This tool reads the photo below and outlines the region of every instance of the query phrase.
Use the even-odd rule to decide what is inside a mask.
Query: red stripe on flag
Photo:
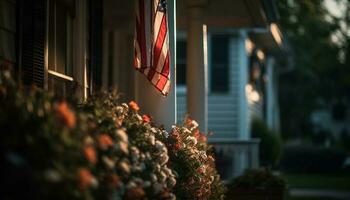
[[[165,40],[167,33],[167,27],[166,23],[167,23],[165,15],[163,15],[162,21],[160,27],[154,48],[153,66],[155,68],[156,68],[159,60],[160,55],[162,51],[162,50]]]
[[[169,59],[170,55],[169,57],[169,50],[168,53],[167,53],[163,68],[161,73],[163,74],[161,75],[168,76],[169,74],[169,70],[170,66]]]
[[[138,32],[137,30],[138,40],[139,44],[141,53],[141,67],[146,67],[147,63],[146,45],[145,30],[145,23],[144,18],[145,20],[145,15],[144,0],[140,0],[139,3],[139,9],[140,21],[138,25],[139,25],[140,30]]]

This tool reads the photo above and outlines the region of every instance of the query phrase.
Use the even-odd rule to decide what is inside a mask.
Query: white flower
[[[169,133],[167,131],[163,130],[162,133],[162,135],[166,138],[170,137],[169,136]]]
[[[176,196],[172,193],[170,193],[169,196],[168,200],[176,200]]]
[[[154,145],[155,145],[155,139],[154,135],[150,135],[149,138],[151,144]]]
[[[161,166],[165,165],[168,161],[169,160],[169,156],[167,154],[163,153],[164,154],[161,154],[159,159],[159,163]]]
[[[121,141],[119,142],[118,142],[117,146],[119,149],[120,150],[126,154],[128,154],[129,153],[128,148],[128,143]]]
[[[122,106],[118,106],[117,105],[116,110],[117,115],[122,115],[124,111],[124,108]]]
[[[143,121],[142,117],[138,114],[136,114],[136,117],[139,122],[142,122]]]
[[[189,146],[191,146],[191,147],[196,145],[197,143],[197,139],[195,137],[189,136],[186,138],[186,140]]]
[[[115,161],[114,161],[106,156],[104,156],[103,155],[102,160],[104,163],[108,168],[113,169],[115,166]]]
[[[85,136],[84,143],[86,145],[93,145],[94,143],[94,141],[92,137],[91,136],[87,136],[86,138]]]
[[[153,126],[150,130],[152,131],[150,132],[157,133],[158,132],[156,128],[154,127]]]
[[[124,108],[126,112],[130,109],[129,108],[127,104],[125,103],[124,102],[121,106]]]
[[[207,159],[207,156],[205,151],[200,151],[200,155],[203,159]]]
[[[130,167],[128,163],[124,161],[123,161],[119,163],[119,167],[125,172],[129,174],[130,172]]]
[[[134,181],[130,181],[130,183],[129,181],[126,187],[127,188],[129,189],[137,187],[137,185]]]
[[[150,177],[153,182],[157,182],[158,179],[156,175],[152,173],[150,176]]]
[[[128,137],[124,129],[120,129],[116,130],[116,136],[121,140],[124,142],[128,142]]]
[[[185,127],[180,128],[182,129],[182,133],[183,132],[186,134],[191,134],[191,131]]]
[[[49,181],[52,182],[59,182],[61,180],[61,176],[56,170],[50,169],[48,171],[47,169],[44,173],[45,178]]]
[[[94,177],[92,177],[91,181],[91,185],[93,188],[97,188],[99,184],[97,179]]]
[[[137,156],[135,155],[139,156],[140,154],[140,152],[138,148],[134,146],[133,146],[129,149],[131,150],[131,154]]]
[[[167,182],[168,186],[170,187],[174,187],[176,183],[176,179],[173,177],[172,177],[168,179]]]
[[[198,128],[199,125],[198,124],[194,119],[193,121],[192,119],[191,124],[190,130],[192,131],[197,128]]]
[[[160,172],[159,177],[159,178],[161,182],[165,182],[165,181],[167,177],[165,173],[164,172]]]
[[[162,151],[164,148],[165,147],[163,143],[158,140],[155,142],[155,144],[156,148],[160,151]]]

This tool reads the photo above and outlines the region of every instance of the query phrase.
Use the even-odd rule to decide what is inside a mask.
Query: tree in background
[[[280,24],[288,40],[293,58],[293,69],[285,73],[281,73],[280,80],[280,96],[282,131],[285,137],[299,137],[311,132],[309,124],[310,113],[321,105],[334,105],[344,100],[349,103],[350,91],[350,36],[349,32],[350,22],[350,0],[338,0],[334,2],[344,9],[335,17],[326,7],[324,0],[310,0],[306,1],[290,0],[276,0],[280,16]]]

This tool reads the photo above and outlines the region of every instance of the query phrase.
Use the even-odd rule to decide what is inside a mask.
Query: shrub
[[[282,145],[282,141],[278,134],[275,132],[269,129],[266,125],[262,120],[254,119],[252,123],[252,136],[260,139],[260,146],[259,151],[260,155],[259,156],[261,161],[261,165],[270,167],[276,165],[280,161],[282,154],[283,149]]]
[[[147,199],[172,199],[192,196],[195,199],[221,199],[223,195],[223,187],[214,166],[210,148],[206,142],[206,137],[198,132],[198,128],[180,127],[174,127],[171,134],[159,126],[153,123],[150,116],[140,115],[138,106],[134,101],[127,104],[118,102],[118,94],[111,92],[92,97],[86,102],[77,106],[75,104],[57,100],[51,95],[40,89],[32,87],[26,95],[21,87],[17,86],[6,71],[0,77],[0,163],[1,183],[2,187],[0,193],[4,199],[17,199],[21,198],[38,199],[124,199],[128,200]]]
[[[284,171],[292,173],[328,173],[337,172],[341,171],[342,166],[344,161],[346,157],[346,153],[342,151],[335,149],[331,149],[322,147],[318,147],[307,145],[299,145],[295,146],[289,146],[285,148],[284,153],[283,159],[281,161],[281,166]]]
[[[170,159],[170,164],[177,173],[177,177],[178,179],[174,189],[177,198],[182,199],[207,199],[216,200],[223,199],[224,197],[225,188],[221,182],[220,177],[215,168],[215,166],[212,147],[207,144],[207,136],[199,132],[198,125],[194,120],[187,118],[185,121],[184,125],[173,126],[171,133],[168,137],[162,137],[168,146]]]
[[[286,189],[287,185],[286,186],[286,181],[282,178],[278,176],[272,174],[272,172],[266,169],[260,169],[258,170],[248,170],[242,175],[231,180],[229,184],[228,185],[228,190],[226,194],[226,199],[235,199],[236,195],[238,194],[236,190],[240,191],[241,190],[247,190],[253,193],[249,195],[253,195],[254,191],[282,190],[280,191],[282,191]]]

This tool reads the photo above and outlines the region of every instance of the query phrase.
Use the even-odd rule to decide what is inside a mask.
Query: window
[[[74,8],[74,1],[65,1],[57,0],[55,1],[49,1],[49,19],[48,52],[48,86],[49,90],[54,92],[58,96],[65,97],[68,91],[74,90],[73,77],[73,32]]]
[[[184,86],[186,85],[186,67],[187,49],[187,43],[185,39],[178,39],[176,49],[177,47],[177,55],[176,62],[177,66],[176,67],[176,81],[177,85]]]
[[[211,40],[211,72],[210,70],[211,79],[210,86],[211,92],[218,93],[225,93],[229,91],[229,37],[225,35],[212,35]]]
[[[16,16],[15,12],[16,8],[16,1],[12,0],[0,0],[0,65],[4,59],[5,60],[13,64],[16,62],[16,47],[15,43],[16,37]]]

